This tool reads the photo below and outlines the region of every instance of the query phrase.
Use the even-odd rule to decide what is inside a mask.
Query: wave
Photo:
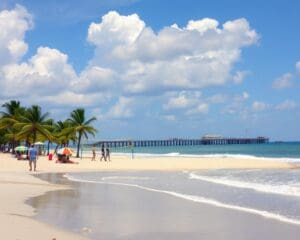
[[[221,154],[183,154],[179,152],[171,152],[169,153],[134,153],[134,156],[145,157],[172,157],[193,158],[222,158],[227,159],[225,158],[243,159],[247,160],[248,159],[258,160],[271,161],[276,161],[290,163],[300,163],[300,159],[299,157],[295,158],[283,157],[268,157],[251,155],[243,154],[225,154],[227,153]],[[112,155],[118,156],[123,155],[128,156],[132,156],[132,153],[120,152],[116,152],[118,153],[112,153]]]
[[[274,194],[278,194],[288,196],[300,197],[300,190],[298,187],[294,187],[285,185],[275,185],[256,183],[252,182],[248,182],[236,180],[232,180],[224,178],[217,178],[205,176],[201,176],[194,173],[190,173],[189,176],[190,179],[195,179],[212,183],[219,184],[232,187],[247,189],[255,190],[255,191]]]
[[[150,180],[153,178],[145,177],[140,177],[124,176],[113,176],[109,177],[103,177],[100,179],[104,181],[112,179],[125,180]]]
[[[203,204],[211,205],[216,207],[229,209],[248,213],[260,216],[266,218],[275,220],[287,223],[296,225],[300,225],[300,220],[291,218],[274,213],[266,211],[250,208],[229,204],[223,203],[219,201],[212,199],[206,198],[199,196],[184,194],[176,192],[170,191],[151,188],[135,184],[122,183],[112,182],[99,181],[87,180],[76,178],[68,174],[63,175],[71,181],[97,184],[105,184],[122,186],[138,188],[144,190],[148,191],[161,193],[169,195],[175,197],[190,201]]]
[[[182,155],[178,152],[173,152],[164,154],[166,156],[178,156]]]
[[[170,152],[163,153],[155,152],[133,152],[135,153],[123,151],[125,152],[113,152],[112,150],[111,155],[116,156],[127,156],[131,157],[133,153],[135,155],[133,156],[144,157],[144,158],[151,157],[172,157],[193,158],[232,158],[245,159],[262,160],[266,161],[266,160],[283,162],[292,163],[300,163],[300,158],[296,156],[294,157],[271,156],[263,156],[247,154],[235,153],[237,154],[227,153],[192,153]],[[91,154],[91,151],[85,150],[83,152],[84,155],[88,155]],[[101,151],[96,151],[96,154],[99,155]]]
[[[147,157],[165,157],[180,156],[184,156],[178,152],[171,152],[169,153],[134,153],[134,156]],[[111,153],[116,156],[120,155],[131,156],[132,154],[133,153],[129,153],[123,152],[125,153],[119,152],[115,153]],[[191,155],[186,155],[189,156]]]

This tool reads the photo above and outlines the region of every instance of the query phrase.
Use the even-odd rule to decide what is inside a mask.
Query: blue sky
[[[300,98],[298,93],[300,88],[300,61],[299,50],[300,34],[298,30],[300,26],[299,2],[295,0],[287,1],[258,1],[216,0],[208,1],[110,0],[72,0],[37,1],[33,0],[2,0],[0,4],[0,26],[2,30],[0,34],[0,104],[13,99],[18,99],[25,105],[39,104],[57,120],[67,118],[70,111],[78,107],[85,107],[88,116],[97,116],[95,127],[99,130],[97,138],[143,138],[200,137],[205,134],[217,134],[229,137],[243,137],[267,136],[274,140],[300,140]]]

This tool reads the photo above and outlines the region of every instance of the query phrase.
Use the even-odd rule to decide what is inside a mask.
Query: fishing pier
[[[226,138],[218,136],[205,136],[199,139],[191,139],[175,138],[163,140],[130,140],[126,139],[114,140],[103,140],[97,141],[90,145],[102,146],[103,145],[110,148],[127,147],[148,147],[171,146],[185,146],[208,145],[217,145],[240,144],[263,144],[269,142],[269,138],[265,137],[249,138]]]

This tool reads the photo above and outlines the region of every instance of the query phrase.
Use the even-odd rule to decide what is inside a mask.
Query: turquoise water
[[[251,157],[274,158],[281,158],[281,160],[290,161],[300,161],[300,142],[285,142],[281,143],[254,144],[232,145],[209,145],[189,146],[155,147],[138,147],[133,149],[134,153],[147,156],[148,155],[182,156],[199,156],[212,157],[216,156],[221,157]],[[132,149],[128,148],[114,148],[110,150],[114,153],[126,153],[131,154]]]

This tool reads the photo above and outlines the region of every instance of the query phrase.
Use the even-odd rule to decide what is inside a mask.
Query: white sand
[[[10,240],[37,240],[44,239],[69,240],[86,239],[84,236],[72,234],[32,219],[35,213],[33,208],[24,203],[26,199],[43,194],[48,191],[64,188],[64,186],[53,185],[38,179],[33,176],[34,172],[29,172],[28,162],[23,160],[18,161],[9,154],[0,153],[0,193],[1,191],[0,205],[1,239]],[[91,161],[89,157],[82,160],[73,158],[74,161],[79,161],[79,164],[58,164],[54,161],[48,161],[47,157],[39,157],[37,164],[37,173],[54,172],[77,172],[92,171],[115,170],[157,170],[168,171],[200,169],[249,168],[283,168],[288,169],[293,167],[286,163],[249,159],[217,158],[182,158],[176,157],[154,158],[135,158],[133,161],[130,157],[122,156],[112,156],[112,162],[100,162],[98,156],[97,161]]]

